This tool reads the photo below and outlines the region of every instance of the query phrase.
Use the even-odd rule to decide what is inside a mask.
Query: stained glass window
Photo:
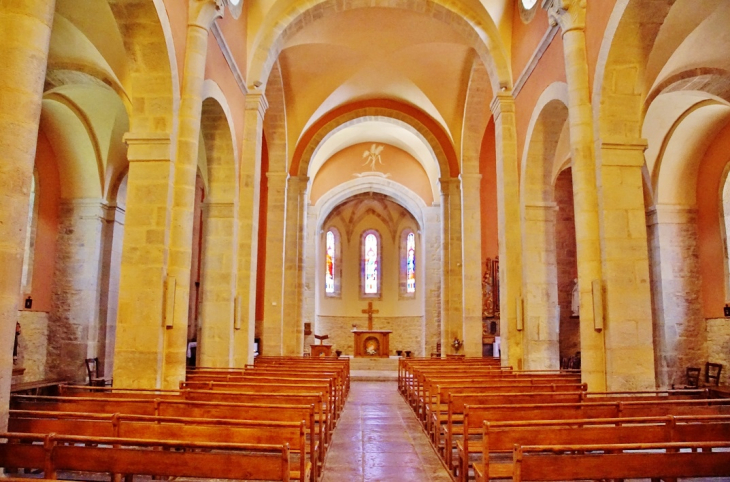
[[[415,293],[416,288],[415,269],[415,238],[414,233],[409,233],[407,237],[406,244],[406,276],[407,282],[406,287],[408,293]]]
[[[325,289],[326,293],[334,293],[335,289],[335,238],[334,234],[331,230],[326,233],[326,262],[325,285]]]
[[[365,281],[364,286],[366,294],[378,294],[378,242],[377,237],[373,234],[368,234],[365,238],[365,250],[364,263]]]

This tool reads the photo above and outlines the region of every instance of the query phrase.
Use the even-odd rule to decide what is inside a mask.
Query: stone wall
[[[424,344],[425,340],[424,317],[418,316],[416,317],[374,317],[373,328],[379,330],[392,330],[389,341],[390,355],[395,355],[395,350],[410,350],[414,356],[425,356]],[[364,317],[328,316],[317,316],[317,321],[315,333],[329,335],[328,343],[333,345],[333,350],[341,350],[344,355],[354,355],[353,341],[355,337],[351,332],[355,323],[359,329],[367,329],[367,321]]]
[[[24,374],[16,380],[18,382],[31,382],[41,380],[45,378],[46,370],[45,371],[48,337],[48,313],[44,312],[26,311],[19,311],[19,321],[21,328],[21,334],[19,338],[18,355],[18,359],[14,366],[25,368]]]
[[[707,361],[715,363],[722,363],[724,366],[721,374],[720,385],[726,385],[730,384],[730,319],[723,318],[711,319],[706,320],[707,351]],[[702,367],[703,372],[702,377],[704,377],[704,364]]]

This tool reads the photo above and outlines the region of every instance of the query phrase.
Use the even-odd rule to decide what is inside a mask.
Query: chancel
[[[65,453],[75,463],[99,460],[111,466],[80,477],[108,475],[248,479],[233,464],[209,462],[238,443],[265,445],[241,455],[266,480],[452,480],[561,476],[563,466],[578,467],[592,450],[570,450],[580,464],[565,464],[560,449],[539,453],[503,442],[518,436],[525,447],[554,443],[533,431],[526,439],[520,423],[526,420],[598,444],[647,436],[646,444],[689,443],[694,425],[710,419],[674,422],[660,433],[590,423],[560,426],[575,414],[559,407],[581,403],[579,413],[598,415],[589,405],[609,393],[604,416],[722,416],[730,393],[730,0],[0,0],[0,441],[8,429],[39,431],[0,443],[0,462],[17,469],[17,456],[28,464],[48,462],[39,478],[74,478],[64,470]],[[693,446],[660,446],[667,463],[593,463],[602,473],[583,473],[583,480],[715,477],[701,459],[722,452],[723,431],[699,430]],[[133,433],[143,444],[101,443],[95,437]],[[361,428],[389,421],[388,434],[382,436]],[[84,422],[40,412],[84,413]],[[214,429],[199,420],[207,413],[227,428]],[[628,467],[671,470],[668,473],[627,473]],[[511,452],[490,466],[489,454]],[[671,387],[694,387],[696,392],[673,393]],[[90,450],[110,450],[101,458],[87,456]],[[182,428],[169,418],[192,418]],[[604,453],[630,457],[615,446]],[[192,451],[167,442],[191,443]]]

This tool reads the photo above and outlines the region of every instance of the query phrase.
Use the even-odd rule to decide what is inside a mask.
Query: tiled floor
[[[334,433],[332,443],[326,458],[322,482],[451,482],[451,478],[435,453],[426,435],[411,410],[397,391],[397,382],[352,381],[350,393],[340,420]]]

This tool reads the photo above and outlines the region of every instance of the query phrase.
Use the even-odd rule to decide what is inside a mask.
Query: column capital
[[[226,0],[189,0],[188,25],[191,26],[195,26],[209,31],[210,29],[217,18],[223,17]]]
[[[288,177],[288,173],[285,171],[269,171],[265,173],[266,177],[270,180],[274,180],[280,182],[285,182]]]
[[[469,182],[473,181],[480,182],[483,176],[479,173],[462,173],[459,175],[459,179],[463,182],[462,183],[466,181]]]
[[[498,92],[494,97],[491,103],[490,108],[493,114],[496,122],[496,120],[500,117],[502,113],[510,113],[514,114],[515,110],[515,101],[511,91],[505,91],[503,92]]]
[[[551,26],[558,25],[564,34],[572,30],[585,30],[586,14],[586,0],[542,0],[542,6],[548,13],[549,21]]]
[[[269,104],[266,98],[264,93],[253,92],[249,92],[245,98],[245,110],[254,110],[258,111],[259,116],[263,119]]]
[[[123,137],[123,141],[127,144],[128,148],[127,156],[129,162],[160,161],[169,161],[172,159],[171,148],[171,136],[167,133],[142,133],[128,132]]]

